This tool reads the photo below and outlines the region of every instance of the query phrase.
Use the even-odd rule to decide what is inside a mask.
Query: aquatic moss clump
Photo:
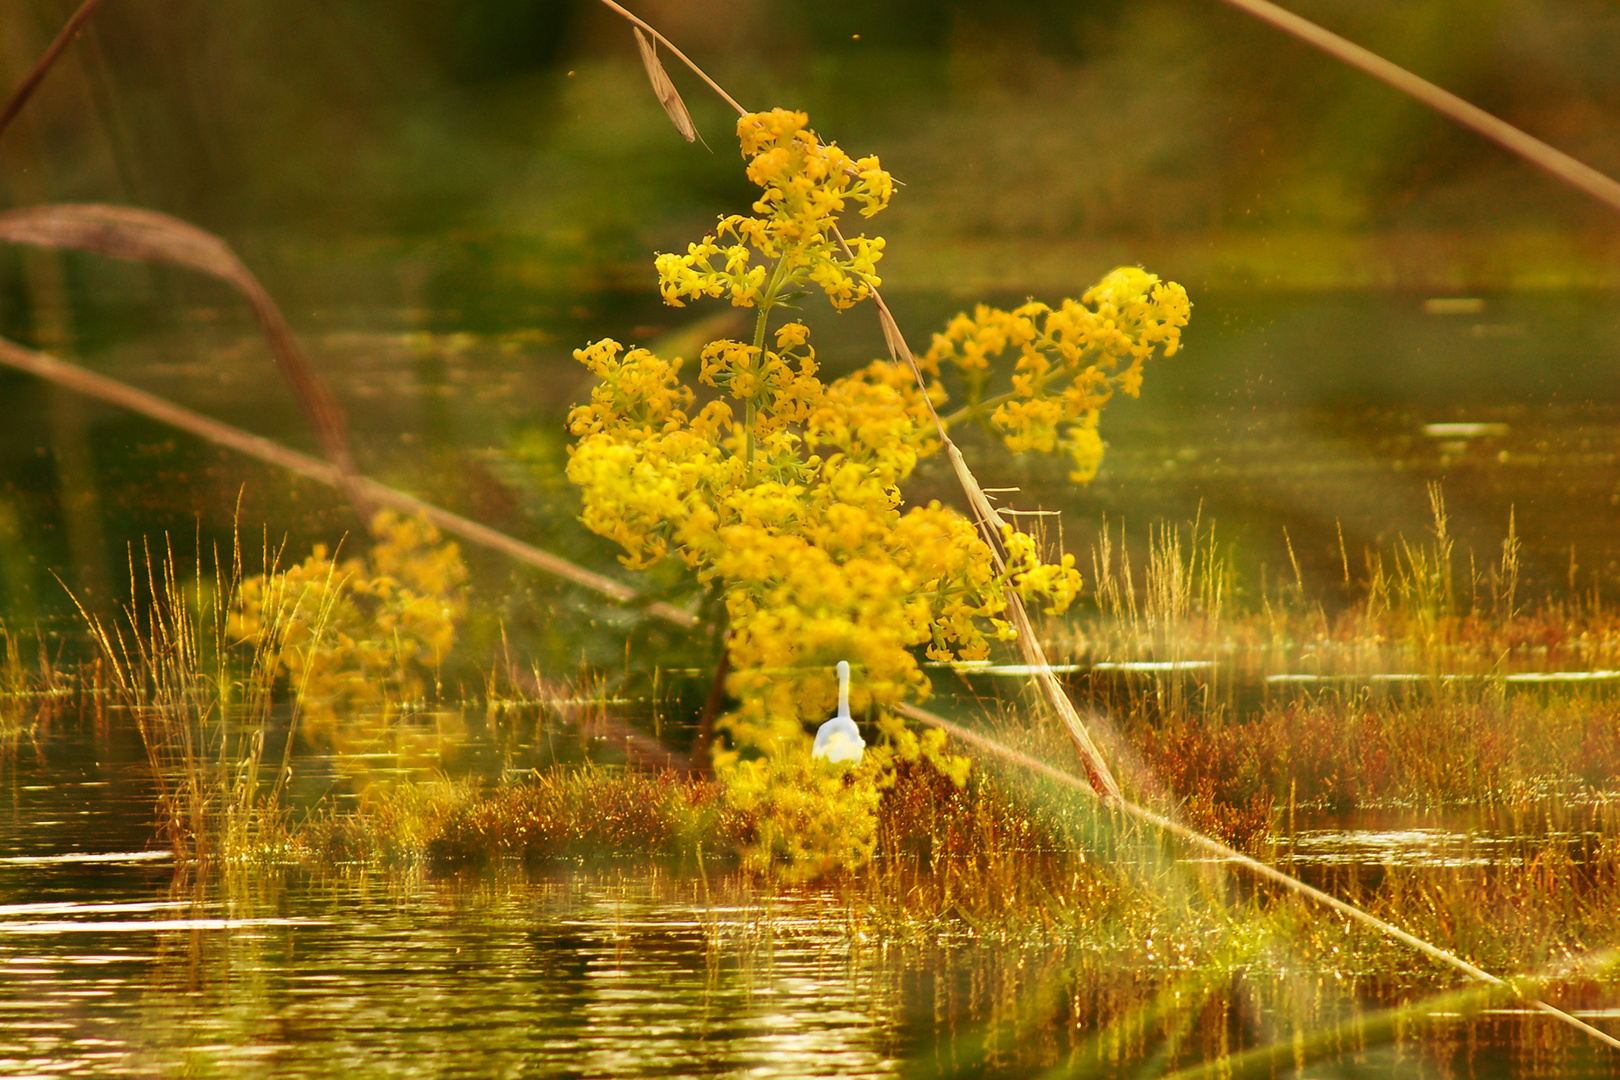
[[[601,856],[687,854],[705,850],[721,853],[740,844],[744,833],[740,816],[725,804],[718,783],[668,773],[650,774],[591,768],[547,770],[521,783],[469,794],[449,808],[425,846],[427,855],[436,863],[454,865],[508,859],[539,860],[563,856]]]

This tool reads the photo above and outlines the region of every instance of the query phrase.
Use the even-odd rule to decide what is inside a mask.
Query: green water
[[[846,1076],[1158,1075],[1271,1046],[1278,1056],[1235,1075],[1268,1075],[1311,1061],[1310,1075],[1614,1076],[1611,1052],[1510,1001],[1438,998],[1455,981],[1421,961],[1358,971],[1345,930],[1326,918],[1319,952],[1283,932],[1264,938],[1219,972],[1194,971],[1176,938],[1110,944],[1101,926],[984,927],[946,912],[896,924],[861,877],[794,886],[740,875],[723,860],[677,863],[562,860],[472,873],[235,868],[200,876],[153,843],[151,782],[127,737],[65,723],[7,755],[0,791],[0,1072],[5,1075]],[[1478,836],[1478,818],[1387,814],[1303,821],[1282,847],[1299,873],[1362,865],[1448,868],[1515,838]],[[1574,981],[1556,1000],[1582,1018],[1607,1026],[1616,1014],[1612,986]],[[1404,1008],[1401,1020],[1320,1042],[1320,1036]],[[1208,879],[1209,864],[1179,861],[1164,881]]]
[[[1320,1032],[1388,1008],[1420,1003],[1385,1035],[1346,1037],[1315,1069],[1358,1075],[1613,1076],[1610,1052],[1504,1001],[1479,1012],[1420,1002],[1455,984],[1420,961],[1359,973],[1295,955],[1288,936],[1156,1013],[1149,1004],[1186,973],[1148,942],[1121,954],[1064,929],[982,930],[948,911],[909,929],[882,922],[863,879],[794,887],[747,879],[728,866],[562,863],[470,873],[269,870],[204,876],[164,859],[120,861],[119,853],[162,853],[141,757],[115,714],[102,735],[67,721],[8,750],[0,825],[0,1071],[7,1074],[794,1075],[1154,1075]],[[1052,463],[999,457],[968,441],[981,476],[1015,507],[1060,509],[1064,544],[1083,552],[1107,518],[1140,538],[1150,522],[1201,519],[1225,544],[1249,601],[1297,559],[1311,591],[1340,602],[1340,531],[1349,552],[1426,535],[1431,481],[1442,485],[1458,542],[1494,559],[1511,510],[1524,543],[1528,595],[1615,589],[1620,548],[1620,304],[1610,294],[1489,296],[1473,314],[1429,315],[1422,294],[1355,293],[1200,298],[1185,352],[1150,371],[1141,402],[1117,401],[1104,420],[1110,453],[1095,485],[1074,491]],[[561,419],[589,387],[568,351],[603,333],[646,342],[678,333],[689,318],[641,297],[611,294],[545,321],[467,335],[404,317],[326,315],[300,330],[349,412],[366,472],[603,571],[622,574],[605,548],[574,523]],[[182,555],[242,532],[251,570],[265,537],[296,555],[355,527],[333,494],[103,406],[66,400],[19,376],[0,375],[0,571],[9,626],[39,630],[61,663],[87,655],[63,583],[104,613],[126,590],[128,545],[169,535]],[[586,661],[621,671],[627,711],[679,741],[702,699],[713,643],[658,627],[470,547],[475,613],[446,684],[476,690],[498,643],[564,676]],[[257,339],[235,316],[199,308],[166,329],[88,353],[86,364],[219,418],[307,449],[312,443]],[[1278,846],[1308,878],[1391,865],[1448,868],[1513,847],[1511,831],[1397,813],[1371,821],[1298,819]],[[822,356],[834,372],[872,357],[877,340],[860,313],[824,322]],[[1271,691],[1265,675],[1318,670],[1283,654],[1236,660],[1238,702]],[[897,295],[896,314],[919,334],[956,310],[951,296]],[[1612,1025],[1617,998],[1604,983],[1560,1000],[1598,1025]],[[487,770],[542,764],[558,751],[553,740],[542,754],[471,754]],[[949,476],[925,469],[913,495],[951,499]],[[1121,678],[1094,671],[1075,684],[1104,702]],[[320,763],[300,763],[300,783],[320,785]],[[112,862],[50,861],[82,853],[113,855]],[[967,676],[978,692],[995,693],[996,679]]]
[[[1083,490],[1066,484],[1061,463],[979,448],[972,461],[989,486],[1020,488],[1008,505],[1061,509],[1064,541],[1084,553],[1106,517],[1142,536],[1150,523],[1213,522],[1250,587],[1291,567],[1288,546],[1314,584],[1328,589],[1340,574],[1340,543],[1358,565],[1362,550],[1420,537],[1431,524],[1428,484],[1442,484],[1455,538],[1485,561],[1496,557],[1512,511],[1525,546],[1524,577],[1532,596],[1570,587],[1604,587],[1620,578],[1620,455],[1620,303],[1611,293],[1486,296],[1475,314],[1427,315],[1422,294],[1360,293],[1199,296],[1185,350],[1149,370],[1141,401],[1113,402],[1102,427],[1111,447],[1098,480]],[[569,314],[480,334],[438,331],[373,314],[334,315],[301,329],[313,356],[350,412],[358,458],[367,473],[607,572],[617,572],[609,552],[574,523],[577,502],[564,477],[566,410],[589,394],[587,374],[568,355],[577,345],[610,333],[631,342],[679,341],[683,330],[714,314],[676,312],[643,295],[607,294]],[[340,536],[354,524],[332,494],[106,406],[69,400],[20,375],[1,373],[0,606],[16,622],[69,610],[52,575],[106,589],[122,577],[126,545],[153,536],[227,538],[236,519],[251,542],[265,530],[295,553]],[[181,318],[176,328],[90,353],[88,365],[253,432],[313,450],[293,402],[240,315],[205,308]],[[874,357],[882,345],[868,311],[821,319],[820,356],[835,374]],[[919,341],[960,306],[948,295],[898,295],[893,304],[906,329]],[[954,499],[949,475],[931,462],[913,482],[913,497]],[[1480,434],[1448,435],[1431,424],[1484,423]],[[502,591],[515,583],[509,565],[486,563]],[[521,579],[515,585],[555,600],[546,581]]]

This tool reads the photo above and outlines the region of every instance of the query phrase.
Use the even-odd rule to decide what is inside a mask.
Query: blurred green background
[[[1121,260],[1146,263],[1192,288],[1576,288],[1614,285],[1617,216],[1374,81],[1213,0],[1018,3],[820,2],[647,3],[641,11],[750,106],[798,106],[850,148],[878,154],[907,187],[881,224],[892,240],[889,277],[909,288],[1072,290]],[[713,154],[671,140],[621,20],[589,0],[446,0],[177,4],[111,0],[47,83],[4,150],[11,201],[86,199],[140,203],[185,217],[232,239],[289,305],[455,308],[461,326],[522,324],[560,291],[644,286],[647,250],[674,242],[746,195],[725,108],[683,71],[675,71]],[[1307,0],[1294,8],[1608,172],[1620,171],[1620,10],[1605,1],[1422,0],[1400,4]],[[3,24],[8,82],[28,67],[74,5],[34,0],[10,6]]]
[[[1424,528],[1428,480],[1444,481],[1463,539],[1490,553],[1513,507],[1530,545],[1528,574],[1547,588],[1615,568],[1620,347],[1620,216],[1364,76],[1213,0],[928,3],[915,0],[659,0],[636,7],[748,105],[806,108],[821,131],[856,153],[877,153],[904,187],[871,229],[888,237],[884,290],[916,344],[965,303],[1074,296],[1114,265],[1134,262],[1186,285],[1196,305],[1185,352],[1149,372],[1142,403],[1118,403],[1104,420],[1111,457],[1095,486],[1076,492],[1039,460],[985,466],[1043,504],[1064,509],[1069,541],[1082,546],[1103,520],[1217,519],[1250,580],[1285,561],[1283,527],[1307,571],[1336,579],[1339,529],[1353,552]],[[651,94],[626,24],[589,0],[108,0],[0,145],[0,173],[10,205],[67,200],[127,203],[166,211],[223,235],[264,280],[351,411],[360,458],[368,472],[607,570],[613,553],[574,525],[561,418],[589,390],[569,350],[605,333],[639,343],[725,325],[726,309],[661,307],[650,254],[682,244],[749,199],[727,109],[681,68],[670,66],[709,148],[678,139]],[[0,372],[0,614],[35,620],[66,610],[52,571],[95,596],[117,595],[125,545],[147,535],[228,534],[240,491],[245,531],[287,532],[293,553],[353,526],[333,498],[149,424]],[[0,334],[56,350],[231,422],[313,448],[237,297],[198,275],[86,256],[0,250]],[[1292,7],[1613,175],[1620,170],[1620,7],[1612,0],[1298,0]],[[21,0],[0,13],[4,82],[19,79],[76,6],[64,0]],[[817,342],[835,372],[882,352],[869,307],[841,316],[813,309]],[[505,568],[487,589],[510,616],[583,604]],[[1506,423],[1481,439],[1441,442],[1424,435],[1433,420]],[[1469,298],[1478,305],[1436,315],[1433,298]],[[924,474],[921,490],[948,496],[950,486]]]

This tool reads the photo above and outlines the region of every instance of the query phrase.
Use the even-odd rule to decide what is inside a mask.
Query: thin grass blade
[[[14,89],[0,110],[0,134],[5,130],[26,105],[35,91],[62,54],[75,39],[103,0],[84,0],[36,64]]]

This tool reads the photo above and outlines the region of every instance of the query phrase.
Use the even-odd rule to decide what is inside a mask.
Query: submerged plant
[[[938,503],[907,506],[901,488],[921,458],[941,448],[933,416],[949,399],[940,377],[948,364],[961,383],[964,406],[949,419],[984,422],[1013,450],[1065,451],[1074,458],[1076,480],[1090,479],[1101,453],[1096,417],[1115,389],[1136,393],[1143,364],[1155,351],[1174,352],[1189,312],[1184,290],[1137,269],[1117,269],[1084,296],[1053,309],[1031,303],[1009,313],[986,308],[953,321],[922,363],[934,380],[925,390],[906,364],[880,360],[846,377],[823,382],[803,321],[771,326],[772,312],[819,288],[839,310],[856,304],[877,288],[883,238],[842,238],[838,219],[851,203],[868,219],[888,205],[894,184],[875,157],[854,159],[810,130],[805,113],[779,109],[742,116],[737,128],[749,179],[762,189],[751,215],[725,215],[711,235],[656,260],[661,293],[671,305],[706,296],[757,310],[752,342],[718,339],[702,349],[697,375],[705,400],[680,377],[682,362],[605,338],[574,354],[599,378],[588,403],[572,411],[569,477],[582,488],[584,524],[623,547],[625,566],[645,570],[673,557],[721,599],[729,628],[727,689],[739,704],[722,722],[713,762],[732,802],[758,822],[750,856],[856,865],[871,856],[878,796],[899,761],[926,760],[961,783],[968,762],[945,753],[942,732],[913,733],[896,717],[895,706],[930,694],[916,650],[936,660],[978,660],[1017,632],[1006,618],[1008,589],[1054,613],[1064,611],[1082,587],[1071,556],[1045,562],[1033,537],[1008,527],[995,553],[970,519]],[[848,657],[858,674],[852,705],[881,735],[858,766],[846,773],[811,761],[808,723],[824,720],[834,700],[833,664]],[[1012,382],[1006,393],[985,394],[999,374]],[[1011,349],[1011,371],[995,370]]]

